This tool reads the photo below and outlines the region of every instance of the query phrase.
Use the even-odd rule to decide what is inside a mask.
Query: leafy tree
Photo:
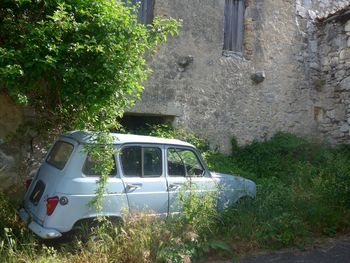
[[[168,35],[174,35],[177,31],[178,25],[176,20],[156,17],[152,24],[144,25],[137,22],[137,7],[133,7],[130,2],[118,0],[1,0],[0,8],[0,92],[5,91],[20,103],[29,105],[36,110],[38,117],[42,117],[38,124],[46,129],[51,128],[91,130],[95,132],[94,145],[86,147],[100,165],[101,176],[95,198],[92,202],[99,210],[109,173],[113,164],[110,157],[113,152],[112,139],[108,133],[109,129],[117,126],[117,117],[122,115],[125,109],[133,104],[135,99],[139,98],[143,89],[142,84],[150,72],[146,65],[145,56],[150,54],[157,46],[166,40]]]
[[[134,103],[135,99],[139,98],[143,89],[142,84],[150,72],[146,65],[145,56],[155,50],[156,46],[167,40],[168,34],[172,35],[177,32],[178,24],[174,19],[155,18],[152,24],[144,25],[137,22],[137,15],[136,8],[124,1],[116,0],[1,0],[0,8],[0,90],[6,91],[20,103],[25,103],[33,107],[46,122],[45,127],[59,126],[65,129],[87,129],[97,131],[106,131],[117,124],[116,117],[122,115],[123,111]]]

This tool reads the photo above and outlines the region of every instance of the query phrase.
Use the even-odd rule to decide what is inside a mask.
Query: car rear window
[[[46,162],[55,167],[61,170],[63,169],[67,162],[74,148],[72,144],[65,142],[61,141],[57,141],[59,142],[56,142],[46,160]]]

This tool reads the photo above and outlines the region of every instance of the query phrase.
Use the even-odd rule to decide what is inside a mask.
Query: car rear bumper
[[[19,211],[19,215],[21,219],[24,223],[28,224],[28,228],[38,236],[43,239],[51,239],[58,238],[62,236],[62,233],[61,233],[55,229],[45,228],[33,220],[31,218],[30,214],[23,208],[22,207]]]

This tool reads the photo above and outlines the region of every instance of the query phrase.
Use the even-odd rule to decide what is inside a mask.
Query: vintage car
[[[196,187],[184,191],[193,191],[201,195],[210,192],[215,192],[218,199],[218,208],[221,209],[226,205],[232,204],[243,197],[256,197],[256,186],[253,181],[236,176],[210,172],[207,168],[196,148],[191,144],[178,140],[126,134],[112,134],[116,153],[112,156],[115,166],[108,179],[107,190],[104,196],[102,210],[97,209],[93,206],[89,205],[97,190],[99,177],[93,168],[95,164],[84,146],[90,143],[93,135],[87,132],[75,131],[66,133],[60,136],[50,149],[43,163],[34,177],[28,185],[19,214],[22,221],[26,222],[29,229],[41,238],[48,239],[57,238],[70,231],[84,220],[91,220],[100,215],[113,219],[123,220],[126,214],[142,211],[148,213],[159,215],[167,215],[181,212],[181,206],[179,202],[179,193],[189,181]]]

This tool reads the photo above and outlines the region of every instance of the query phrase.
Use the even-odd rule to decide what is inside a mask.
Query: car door
[[[166,159],[167,163],[166,167],[167,171],[167,180],[169,199],[169,213],[177,213],[182,211],[182,205],[180,199],[182,194],[186,198],[192,193],[196,194],[200,197],[216,190],[216,184],[205,167],[197,151],[191,148],[169,146],[166,149]]]
[[[168,198],[167,185],[164,170],[164,155],[163,146],[159,145],[124,145],[120,151],[119,158],[122,170],[122,178],[127,196],[129,206],[129,210],[131,213],[140,212],[145,212],[151,214],[162,214],[166,215],[168,211]]]

